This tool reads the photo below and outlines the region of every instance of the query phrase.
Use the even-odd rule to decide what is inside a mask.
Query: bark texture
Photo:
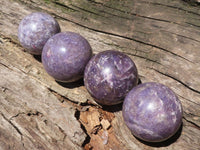
[[[195,150],[200,149],[200,36],[200,7],[198,3],[190,3],[190,1],[172,0],[73,0],[1,0],[0,3],[0,149],[25,150],[31,149],[48,150],[74,150],[78,149],[95,150],[130,150],[134,149],[143,150],[155,150],[153,149],[166,150],[178,149],[185,150]],[[94,99],[87,93],[82,80],[71,84],[62,84],[57,82],[46,73],[38,56],[33,56],[25,52],[18,42],[17,35],[17,31],[19,23],[24,16],[37,11],[41,11],[49,13],[56,18],[60,25],[62,31],[70,31],[77,32],[84,36],[90,43],[95,53],[110,49],[115,49],[123,52],[129,55],[137,65],[141,82],[148,82],[152,81],[162,83],[170,87],[178,96],[182,103],[184,112],[183,122],[182,126],[177,133],[173,137],[166,141],[161,143],[145,143],[135,138],[129,131],[123,122],[120,105],[103,108],[95,103]]]

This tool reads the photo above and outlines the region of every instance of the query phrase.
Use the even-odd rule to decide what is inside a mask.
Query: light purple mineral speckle
[[[43,52],[42,51],[44,45],[50,37],[51,37],[57,33],[60,32],[60,27],[56,20],[51,16],[48,14],[40,12],[36,12],[27,16],[20,22],[18,30],[18,38],[21,44],[26,50],[27,51],[32,54],[39,55]]]
[[[87,66],[86,67],[84,75],[84,82],[86,87],[89,92],[95,99],[98,103],[105,105],[112,105],[117,104],[123,101],[123,99],[125,96],[129,91],[131,89],[137,84],[138,80],[138,76],[137,69],[134,63],[131,59],[131,58],[124,54],[120,52],[113,50],[109,50],[107,51],[101,52],[93,57],[89,62]]]
[[[87,40],[79,34],[71,32],[62,32],[55,35],[48,40],[43,49],[42,56],[42,62],[44,67],[48,74],[55,78],[55,80],[63,82],[71,82],[75,81],[79,79],[83,76],[84,70],[86,65],[90,59],[92,55],[92,52],[91,47]]]
[[[123,117],[126,124],[132,133],[137,137],[145,141],[150,142],[158,142],[163,141],[174,135],[179,128],[182,122],[182,108],[181,103],[178,98],[172,90],[166,86],[162,84],[153,82],[141,84],[132,89],[127,95],[124,101],[123,108],[122,113],[123,111]]]

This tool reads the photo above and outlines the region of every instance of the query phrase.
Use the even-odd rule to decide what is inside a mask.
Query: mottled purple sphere
[[[27,16],[20,22],[18,30],[18,38],[21,44],[27,51],[28,52],[32,54],[39,55],[43,52],[42,51],[44,45],[50,37],[51,37],[57,33],[60,32],[60,27],[56,20],[51,16],[48,14],[40,12],[35,12],[37,13],[33,13]]]
[[[63,82],[71,82],[75,81],[79,79],[83,76],[84,70],[86,65],[90,59],[92,55],[92,50],[90,45],[86,39],[80,35],[76,33],[70,32],[62,32],[55,35],[48,40],[43,49],[42,56],[42,62],[44,67],[48,74],[55,78],[55,80]]]
[[[180,126],[182,122],[182,108],[181,103],[178,98],[172,90],[166,86],[162,84],[153,82],[141,84],[132,89],[127,95],[124,101],[122,113],[123,113],[123,117],[126,124],[132,133],[132,134],[141,139],[148,142],[160,142],[165,140],[169,138],[176,133]]]
[[[120,103],[128,92],[137,84],[138,80],[138,74],[137,69],[134,63],[131,59],[131,58],[124,54],[118,51],[113,50],[109,50],[107,51],[101,52],[93,57],[89,62],[86,67],[84,75],[84,83],[86,87],[90,94],[94,97],[97,102],[103,105],[112,105]]]

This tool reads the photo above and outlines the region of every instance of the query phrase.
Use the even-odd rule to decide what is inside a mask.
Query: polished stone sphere
[[[56,20],[51,16],[48,14],[40,12],[35,12],[37,13],[33,13],[27,16],[20,22],[18,30],[18,38],[21,44],[26,50],[28,52],[32,54],[39,55],[43,52],[42,51],[44,45],[50,37],[51,37],[57,33],[60,32],[60,27]]]
[[[44,67],[48,74],[52,76],[55,80],[63,82],[72,82],[77,80],[83,77],[84,70],[86,65],[90,59],[92,55],[92,50],[90,45],[86,39],[80,35],[76,33],[70,32],[62,32],[55,35],[48,40],[43,49],[42,56],[42,62]]]
[[[113,50],[109,50],[107,51],[101,52],[96,55],[91,59],[86,67],[84,75],[84,83],[86,87],[90,94],[94,97],[97,102],[103,105],[112,105],[117,104],[123,101],[123,99],[128,92],[137,84],[138,80],[138,74],[137,69],[134,63],[131,59],[131,58],[124,54],[118,51]]]
[[[176,133],[181,125],[182,121],[182,108],[181,103],[178,98],[172,90],[166,86],[162,84],[153,82],[141,84],[132,89],[127,95],[124,101],[123,105],[123,109],[122,111],[124,120],[126,124],[134,136],[138,137],[138,138],[148,142],[160,142],[165,140],[169,138]]]

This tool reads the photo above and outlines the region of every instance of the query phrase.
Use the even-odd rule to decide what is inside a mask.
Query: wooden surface
[[[200,6],[196,3],[188,3],[191,1],[173,0],[62,0],[0,0],[0,149],[5,150],[9,149],[16,150],[30,149],[35,150],[74,150],[78,149],[109,150],[152,150],[156,149],[163,150],[196,150],[200,149]],[[166,141],[161,143],[145,143],[133,137],[123,122],[121,111],[121,105],[102,108],[96,104],[86,90],[82,81],[70,84],[61,84],[56,82],[45,72],[38,56],[35,57],[25,52],[18,42],[17,35],[18,24],[24,16],[37,11],[41,11],[46,12],[55,17],[61,26],[61,31],[70,31],[77,32],[84,36],[90,43],[93,49],[94,53],[110,49],[115,49],[123,52],[129,55],[137,65],[141,82],[146,82],[153,81],[162,83],[170,87],[178,96],[182,103],[184,111],[183,124],[179,131],[173,137]]]

